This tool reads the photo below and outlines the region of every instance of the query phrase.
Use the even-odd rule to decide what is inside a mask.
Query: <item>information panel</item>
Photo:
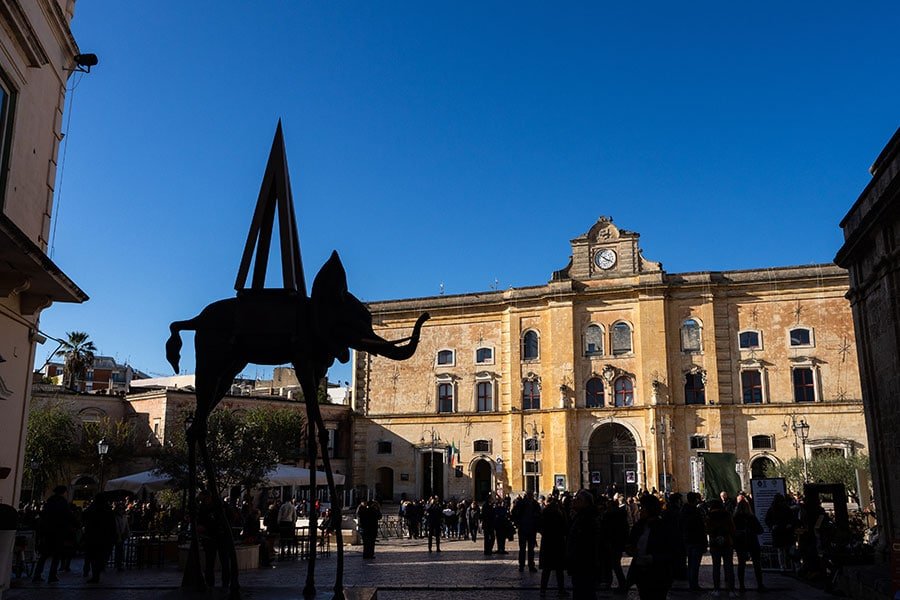
[[[766,545],[772,545],[771,531],[765,522],[765,517],[772,504],[776,494],[786,495],[785,479],[781,478],[762,478],[760,479],[751,479],[751,491],[753,502],[754,512],[763,529],[763,533],[760,537],[761,544]]]

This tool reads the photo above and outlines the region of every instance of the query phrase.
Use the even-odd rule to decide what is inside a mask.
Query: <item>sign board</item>
[[[566,476],[561,474],[556,474],[554,477],[555,487],[560,491],[566,490]]]
[[[766,545],[772,545],[772,540],[771,532],[765,521],[765,516],[771,506],[776,494],[786,495],[785,479],[781,478],[762,478],[760,479],[751,479],[751,491],[755,515],[763,528],[763,532],[760,537],[761,544]]]
[[[601,474],[599,471],[591,471],[590,476],[590,480],[591,484],[598,484],[602,483]]]
[[[632,484],[636,483],[636,472],[632,470],[629,470],[625,471],[625,482],[628,484]]]

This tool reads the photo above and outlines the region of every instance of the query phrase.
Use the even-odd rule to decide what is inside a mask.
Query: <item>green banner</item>
[[[736,471],[736,456],[732,453],[703,453],[704,463],[704,494],[707,499],[718,498],[721,491],[727,491],[730,497],[734,498],[741,489],[741,483]]]

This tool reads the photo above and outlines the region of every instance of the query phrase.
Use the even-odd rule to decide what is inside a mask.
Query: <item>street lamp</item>
[[[529,478],[527,474],[527,469],[524,469],[526,476],[526,488],[527,490],[529,481],[532,485],[531,490],[537,495],[539,488],[539,482],[540,476],[537,464],[537,453],[539,444],[539,440],[543,440],[544,434],[543,428],[539,432],[536,424],[533,420],[530,425],[531,433],[528,433],[527,428],[523,429],[523,439],[530,442],[532,453],[532,464],[533,472]],[[527,444],[525,448],[527,451]]]
[[[674,425],[669,425],[667,428],[667,418],[661,415],[658,428],[651,425],[650,430],[651,434],[659,433],[662,441],[662,448],[663,486],[662,484],[664,494],[668,494],[669,490],[669,481],[667,469],[667,461],[666,440],[668,431],[674,432]]]
[[[32,460],[30,463],[31,473],[32,492],[31,497],[31,502],[35,504],[36,498],[37,476],[37,472],[41,464],[36,460]]]
[[[107,454],[109,450],[109,443],[103,437],[97,444],[97,449],[100,461],[100,481],[99,490],[103,492],[104,466],[104,461]]]
[[[424,447],[426,443],[425,433],[430,435],[430,446],[431,450],[430,457],[430,496],[435,495],[434,481],[435,461],[435,447],[437,443],[441,441],[439,434],[435,428],[431,427],[430,429],[423,432],[420,442]]]
[[[793,433],[795,438],[794,444],[795,450],[795,454],[799,454],[799,451],[802,445],[803,452],[802,456],[804,475],[804,483],[809,482],[808,468],[806,452],[806,443],[809,435],[810,425],[802,418],[798,421],[795,415],[791,415],[791,423],[790,427],[785,421],[782,428],[786,434],[789,428]]]

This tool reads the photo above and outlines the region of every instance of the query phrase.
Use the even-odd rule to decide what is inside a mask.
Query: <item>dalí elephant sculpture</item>
[[[235,377],[250,363],[266,365],[293,364],[304,394],[308,418],[308,456],[313,469],[316,463],[316,429],[322,449],[329,488],[339,520],[340,505],[327,452],[327,435],[317,401],[318,384],[334,361],[347,362],[351,348],[396,360],[404,360],[412,356],[417,347],[423,323],[430,317],[426,312],[418,318],[409,337],[392,342],[374,334],[371,315],[366,306],[347,290],[346,275],[338,254],[334,251],[315,278],[310,297],[292,289],[246,289],[238,291],[237,297],[213,302],[193,319],[173,322],[170,326],[171,335],[166,344],[166,358],[178,373],[182,330],[195,331],[197,404],[193,422],[187,432],[189,465],[190,509],[192,523],[191,556],[184,576],[187,582],[190,568],[196,569],[194,577],[199,577],[199,547],[195,522],[196,452],[199,447],[210,490],[216,503],[224,538],[231,542],[223,561],[231,562],[230,585],[232,597],[239,596],[236,554],[217,487],[213,464],[206,445],[208,416],[230,388]],[[343,545],[339,526],[337,532],[338,568],[335,585],[335,597],[343,598]],[[315,596],[314,572],[315,552],[311,551],[304,594],[307,598]],[[316,548],[316,526],[309,528],[309,548]],[[311,477],[312,497],[315,497],[315,477]]]

